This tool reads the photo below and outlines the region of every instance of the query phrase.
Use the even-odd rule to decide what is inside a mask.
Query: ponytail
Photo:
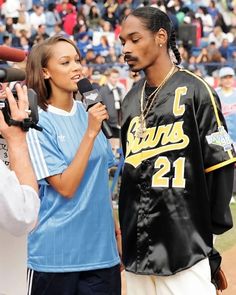
[[[171,30],[170,40],[169,42],[170,46],[169,53],[171,58],[176,65],[180,64],[181,62],[181,57],[178,49],[176,45],[176,37],[174,29]]]

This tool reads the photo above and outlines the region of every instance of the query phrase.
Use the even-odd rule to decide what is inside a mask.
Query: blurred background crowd
[[[143,73],[132,73],[124,61],[119,36],[122,20],[132,10],[141,6],[150,5],[159,8],[168,14],[176,31],[178,47],[182,58],[181,66],[203,77],[219,94],[232,139],[236,143],[236,84],[235,80],[236,58],[236,0],[106,0],[22,0],[0,0],[0,45],[20,48],[27,52],[37,43],[55,34],[62,34],[73,40],[81,51],[83,70],[83,75],[89,79],[95,88],[99,88],[110,117],[109,121],[114,136],[111,140],[112,146],[118,157],[121,155],[119,134],[121,121],[120,106],[123,97],[136,81],[140,79]],[[25,62],[14,65],[9,62],[0,60],[0,67],[16,66],[24,69]],[[119,178],[115,177],[115,182]]]
[[[140,6],[149,5],[157,7],[166,12],[170,17],[177,32],[178,43],[182,58],[182,65],[192,71],[205,77],[212,86],[216,86],[219,69],[224,65],[235,68],[236,60],[236,0],[133,0],[99,0],[95,1],[91,0],[4,0],[0,0],[0,45],[10,46],[29,51],[34,44],[48,37],[59,33],[65,35],[74,40],[80,50],[82,55],[85,74],[101,86],[107,80],[103,76],[109,68],[114,67],[119,70],[120,81],[125,87],[127,91],[137,77],[130,72],[124,62],[121,49],[121,44],[118,38],[122,19],[133,9]]]

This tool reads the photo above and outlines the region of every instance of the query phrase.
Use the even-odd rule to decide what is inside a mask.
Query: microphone
[[[0,82],[6,82],[21,81],[25,80],[25,72],[19,69],[13,68],[0,68]]]
[[[26,56],[26,52],[20,49],[10,47],[6,46],[0,46],[0,60],[10,61],[15,62],[21,62],[25,60]]]
[[[82,78],[84,79],[79,80],[77,84],[78,88],[79,91],[84,98],[87,112],[89,108],[95,104],[101,102],[102,104],[102,98],[100,94],[97,89],[93,89],[92,85],[88,79],[86,78]],[[108,126],[107,120],[103,120],[102,125],[102,130],[103,132],[107,138],[111,138],[113,135],[109,125]]]

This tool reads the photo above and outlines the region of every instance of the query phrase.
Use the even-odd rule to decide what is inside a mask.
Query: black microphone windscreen
[[[26,76],[25,72],[19,69],[13,68],[0,68],[0,82],[6,82],[21,81],[25,80],[25,76]]]
[[[79,80],[77,84],[79,92],[80,92],[83,97],[84,103],[87,111],[92,106],[97,103],[102,102],[102,98],[98,90],[93,88],[92,84],[90,82],[87,78],[82,78],[84,79]],[[109,125],[105,119],[102,123],[102,130],[107,138],[111,138],[113,135]]]
[[[10,47],[6,46],[0,46],[0,60],[16,62],[21,62],[25,60],[26,56],[26,52],[20,49]]]
[[[90,82],[87,78],[82,78],[84,79],[79,80],[77,84],[79,92],[82,94],[86,92],[88,92],[92,90],[93,90],[92,84]]]

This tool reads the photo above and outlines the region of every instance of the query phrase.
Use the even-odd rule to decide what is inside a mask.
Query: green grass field
[[[233,218],[234,223],[234,227],[230,230],[222,235],[218,236],[217,237],[215,245],[215,248],[221,253],[231,248],[235,245],[236,245],[236,203],[232,203],[234,204],[231,204],[231,210]]]

